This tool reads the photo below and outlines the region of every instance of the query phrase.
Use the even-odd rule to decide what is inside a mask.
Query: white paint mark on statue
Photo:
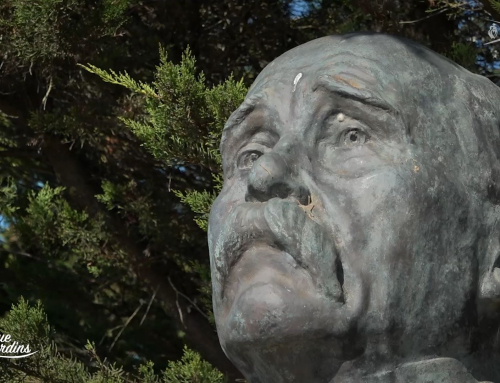
[[[296,87],[302,76],[302,73],[298,73],[295,78],[293,82],[294,86],[293,91],[291,92],[295,92],[296,88]]]

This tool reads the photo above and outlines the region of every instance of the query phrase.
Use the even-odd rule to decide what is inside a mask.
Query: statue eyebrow
[[[260,92],[245,99],[241,105],[232,113],[227,121],[224,126],[221,137],[221,141],[219,147],[220,152],[223,153],[226,140],[227,140],[229,131],[239,126],[250,113],[255,110],[258,106],[266,97],[265,92]]]
[[[251,96],[244,100],[244,102],[232,113],[227,121],[224,126],[223,131],[224,132],[233,128],[240,124],[257,106],[265,97],[264,92],[260,92]]]
[[[345,98],[351,99],[377,108],[396,115],[399,114],[393,106],[392,106],[378,94],[374,92],[365,89],[361,89],[355,80],[343,77],[339,75],[320,75],[317,79],[315,84],[313,87],[313,91],[319,88],[323,88],[329,92],[337,94]]]

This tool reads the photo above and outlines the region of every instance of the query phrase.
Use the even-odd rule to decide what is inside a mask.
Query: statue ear
[[[479,299],[487,303],[491,304],[500,310],[500,221],[494,222],[494,224],[490,233],[490,237],[485,248],[486,253],[484,257],[484,263],[481,268],[479,292]]]

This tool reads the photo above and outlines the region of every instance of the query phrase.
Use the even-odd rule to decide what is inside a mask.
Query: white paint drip
[[[296,87],[302,76],[302,73],[298,73],[295,78],[293,82],[294,86],[293,91],[291,92],[295,92],[296,88]]]

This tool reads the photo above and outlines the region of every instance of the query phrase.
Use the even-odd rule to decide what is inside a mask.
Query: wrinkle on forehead
[[[367,69],[375,64],[379,67],[386,60],[388,56],[380,46],[373,50],[373,44],[358,44],[346,43],[340,44],[339,39],[332,36],[311,41],[287,52],[273,61],[272,65],[268,65],[257,78],[250,90],[260,85],[262,79],[274,73],[282,73],[283,70],[290,70],[296,74],[304,69],[314,66],[317,68],[321,67],[325,62],[329,65],[341,61],[345,62],[346,66],[359,65],[365,60]],[[396,49],[390,47],[393,51]]]
[[[291,80],[299,73],[304,74],[299,81],[304,82],[304,77],[308,78],[308,86],[313,86],[313,81],[323,74],[335,76],[337,81],[343,81],[354,89],[370,88],[379,93],[387,93],[388,100],[396,106],[397,100],[402,101],[403,94],[399,81],[400,76],[380,60],[369,58],[350,52],[341,51],[307,57],[307,65],[303,58],[298,61],[291,60],[287,61],[278,60],[271,66],[266,67],[256,80],[248,94],[249,96],[260,91],[265,88],[271,88],[288,87],[292,93],[295,86]],[[307,86],[303,82],[302,87]]]

